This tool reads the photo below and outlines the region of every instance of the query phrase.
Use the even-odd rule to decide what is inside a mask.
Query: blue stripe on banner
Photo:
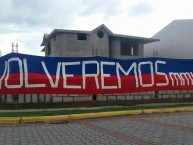
[[[81,75],[82,73],[82,66],[84,61],[96,61],[100,64],[99,65],[101,69],[101,63],[104,62],[109,62],[109,64],[103,64],[103,66],[104,72],[112,75],[116,75],[116,64],[119,63],[122,68],[126,71],[135,63],[138,70],[140,66],[140,69],[142,74],[147,74],[151,73],[150,66],[152,62],[153,72],[155,72],[155,63],[156,61],[160,61],[167,62],[164,64],[158,64],[158,70],[167,74],[170,72],[193,72],[193,60],[177,59],[155,58],[147,58],[135,59],[127,60],[115,59],[100,57],[96,57],[74,58],[52,57],[45,57],[28,55],[12,53],[0,58],[0,75],[2,75],[4,71],[5,67],[5,61],[7,61],[12,58],[19,58],[21,61],[23,66],[24,59],[28,60],[27,61],[28,72],[33,73],[45,74],[45,72],[42,66],[42,65],[41,61],[45,63],[46,67],[51,75],[55,75],[58,64],[59,63],[66,63],[75,62],[78,64],[76,65],[67,65],[66,68],[66,73],[71,74],[71,73],[75,75]],[[86,73],[89,74],[96,73],[97,71],[97,67],[96,63],[91,63],[93,64],[86,64]],[[10,73],[15,73],[19,72],[19,68],[18,63],[17,61],[13,61],[9,63]],[[147,62],[147,64],[138,65],[143,62]],[[133,75],[134,73],[133,68],[130,74]],[[119,75],[123,75],[122,71]]]

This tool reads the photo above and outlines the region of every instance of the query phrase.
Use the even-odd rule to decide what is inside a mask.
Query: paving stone
[[[122,134],[136,137],[136,139],[140,139],[156,144],[170,144],[179,145],[183,143],[191,145],[193,141],[193,113],[184,113],[186,114],[180,113],[177,113],[173,114],[166,115],[166,116],[162,115],[158,116],[159,115],[151,115],[150,117],[146,117],[149,115],[137,117],[130,116],[128,117],[122,117],[114,118],[110,120],[101,119],[99,120],[93,120],[92,123],[99,127],[101,127],[108,130],[117,132],[122,133]],[[156,121],[158,125],[152,123],[151,121]],[[144,118],[147,121],[143,121]]]
[[[154,115],[128,116],[120,117],[104,118],[96,119],[84,120],[63,124],[40,124],[22,125],[4,126],[0,126],[0,145],[60,145],[66,144],[67,145],[132,145],[143,145],[143,143],[148,145],[152,144],[167,145],[192,145],[193,141],[193,113],[169,113],[171,114]]]
[[[122,140],[118,140],[117,138],[113,137],[88,128],[78,124],[79,123],[67,123],[69,124],[51,125],[40,124],[38,125],[29,125],[9,126],[0,126],[0,141],[2,145],[32,145],[39,145],[37,144],[46,145],[53,145],[51,144],[58,145],[68,144],[77,145],[82,145],[86,144],[91,145],[92,143],[97,145],[106,143],[106,140],[112,140],[112,142],[122,142]],[[122,143],[129,144],[128,142],[124,141]]]

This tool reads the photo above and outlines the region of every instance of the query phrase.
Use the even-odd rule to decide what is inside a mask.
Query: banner
[[[105,94],[139,92],[166,90],[193,89],[193,60],[168,59],[162,58],[146,58],[126,60],[106,58],[102,57],[67,58],[57,57],[44,57],[20,54],[14,53],[13,53],[0,57],[0,94]]]

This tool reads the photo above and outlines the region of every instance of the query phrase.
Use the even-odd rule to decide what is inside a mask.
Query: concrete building
[[[144,44],[153,42],[158,41],[158,39],[154,39],[139,37],[125,35],[115,34],[110,30],[103,24],[91,31],[69,30],[65,30],[57,29],[53,30],[50,34],[44,34],[43,40],[41,46],[45,46],[44,47],[41,51],[45,52],[45,56],[55,57],[81,57],[100,56],[114,58],[128,59],[133,58],[139,58],[144,57]]]
[[[193,19],[188,19],[190,20],[175,20],[173,21],[162,29],[151,38],[156,38],[161,40],[154,43],[150,43],[145,45],[145,51],[144,56],[147,57],[157,56],[161,57],[170,58],[191,59],[193,59]]]

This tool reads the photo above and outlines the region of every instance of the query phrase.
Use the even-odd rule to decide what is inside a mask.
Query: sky
[[[19,45],[19,53],[38,55],[45,55],[41,51],[42,47],[40,45],[45,33],[49,34],[55,29],[89,30],[91,30],[102,24],[104,24],[114,33],[136,36],[146,37],[150,38],[161,29],[174,20],[179,19],[193,19],[193,13],[192,0],[0,0],[0,52],[4,55],[10,53],[12,50],[12,43]]]

